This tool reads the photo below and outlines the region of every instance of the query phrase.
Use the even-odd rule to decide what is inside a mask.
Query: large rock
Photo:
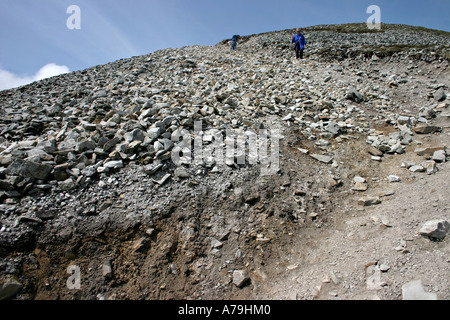
[[[438,240],[444,239],[450,228],[450,223],[445,220],[434,220],[426,222],[419,231],[420,235],[431,237],[429,238],[440,239]]]
[[[420,125],[413,129],[413,131],[417,134],[428,134],[441,131],[442,130],[440,127],[429,125]]]
[[[18,159],[11,163],[8,167],[6,171],[7,174],[20,176],[24,178],[32,178],[42,180],[46,180],[53,168],[51,165],[38,163],[36,162],[25,160]]]
[[[14,279],[9,279],[1,285],[0,286],[0,300],[3,300],[8,299],[13,297],[21,290],[23,286],[21,283]]]
[[[440,88],[440,89],[436,91],[434,95],[434,99],[439,102],[445,100],[446,98],[446,94],[443,88]]]

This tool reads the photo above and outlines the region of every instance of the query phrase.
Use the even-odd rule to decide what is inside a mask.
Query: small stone
[[[436,162],[433,160],[429,160],[422,163],[421,162],[421,166],[422,166],[426,169],[426,173],[428,174],[432,174],[437,171]]]
[[[346,99],[348,99],[358,103],[364,101],[364,99],[362,95],[353,87],[351,87],[347,90]]]
[[[332,162],[333,158],[329,156],[316,154],[311,154],[310,156],[315,159],[321,162],[328,164]]]
[[[315,142],[317,143],[314,143],[318,146],[327,146],[331,143],[330,142],[324,139],[321,139]]]
[[[381,223],[386,227],[392,227],[391,223],[385,218],[381,218]]]
[[[428,236],[428,237],[441,240],[442,239],[444,239],[450,228],[450,224],[445,220],[433,220],[427,222],[423,225],[419,231],[419,233],[423,236]]]
[[[107,92],[103,90],[96,92],[93,96],[92,98],[95,99],[99,98],[103,98],[107,96]]]
[[[401,125],[409,125],[410,123],[410,117],[404,116],[399,116],[397,119],[398,124]]]
[[[440,89],[436,91],[434,95],[434,99],[439,102],[440,102],[446,99],[446,94],[443,88],[441,87]]]
[[[97,129],[97,125],[95,124],[90,123],[86,122],[83,122],[82,125],[83,129],[87,130],[88,131],[95,131]]]
[[[367,184],[362,182],[357,182],[352,188],[352,190],[359,191],[366,191],[368,188]]]
[[[160,127],[153,127],[155,128],[150,128],[147,132],[150,139],[156,139],[161,135],[161,131],[162,131]]]
[[[233,283],[239,288],[240,288],[250,279],[246,271],[244,270],[234,270],[233,273]]]
[[[112,278],[113,273],[112,271],[112,267],[110,259],[106,259],[102,266],[102,273],[103,277],[108,278],[108,279]]]
[[[75,188],[76,185],[75,184],[72,178],[69,178],[61,182],[59,182],[59,187],[64,191],[69,191]]]
[[[180,167],[175,170],[174,175],[179,178],[189,178],[190,176],[189,172],[184,168],[182,167]]]
[[[165,175],[159,180],[152,179],[153,182],[158,184],[159,185],[165,184],[163,183],[171,177],[171,174],[167,174]]]
[[[103,167],[110,169],[116,169],[123,168],[123,161],[121,160],[117,160],[119,161],[110,161],[104,164]]]
[[[414,165],[410,167],[409,170],[411,172],[424,172],[426,170],[423,166],[419,165]]]
[[[341,129],[339,125],[337,123],[331,122],[325,127],[325,129],[326,131],[334,135],[335,136],[339,135]]]
[[[116,146],[120,141],[121,140],[117,137],[114,137],[108,141],[103,145],[103,149],[105,152]]]
[[[390,268],[391,267],[385,264],[381,264],[380,266],[379,264],[379,269],[383,272],[387,272]]]
[[[387,151],[387,153],[392,154],[396,153],[401,154],[405,153],[406,147],[399,142],[395,144]]]
[[[433,293],[428,293],[424,291],[422,280],[418,280],[410,282],[402,286],[402,300],[437,300],[437,295]]]
[[[99,210],[100,212],[105,210],[112,205],[112,201],[109,199],[105,200],[99,207]]]
[[[366,179],[360,176],[355,176],[353,179],[354,182],[357,183],[365,183],[366,181]]]
[[[395,191],[393,190],[387,190],[383,192],[382,191],[382,196],[391,196],[395,194]]]
[[[432,161],[433,160],[437,162],[445,162],[446,160],[446,152],[443,150],[438,150],[433,153]]]
[[[224,244],[220,241],[214,238],[211,241],[211,247],[214,248],[221,248],[223,245]]]
[[[370,147],[368,151],[371,155],[380,157],[383,156],[383,152],[378,149],[374,147]]]
[[[396,182],[400,182],[401,180],[401,178],[395,175],[389,175],[387,178],[390,183]]]
[[[139,250],[144,247],[147,243],[147,238],[143,237],[142,237],[133,242],[131,249],[135,252]]]
[[[177,269],[177,265],[175,264],[170,264],[169,267],[170,272],[175,275],[179,274],[178,273]]]
[[[409,169],[414,166],[416,165],[416,163],[411,161],[406,161],[402,163],[401,166],[403,168]]]
[[[339,278],[336,276],[335,272],[331,271],[330,271],[329,275],[330,279],[333,283],[333,284],[337,285],[341,282]]]
[[[358,205],[364,206],[368,206],[380,204],[381,202],[381,200],[377,197],[369,197],[365,198],[362,198],[358,200]]]

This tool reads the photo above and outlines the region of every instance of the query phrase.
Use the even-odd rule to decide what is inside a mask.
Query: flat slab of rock
[[[41,164],[36,162],[25,160],[17,159],[7,167],[6,173],[12,175],[17,175],[26,178],[30,177],[41,180],[45,180],[53,169],[51,165],[45,164]]]
[[[417,127],[413,129],[412,130],[417,134],[428,134],[436,132],[441,131],[441,128],[436,126],[426,125],[422,125]]]
[[[421,156],[427,154],[434,154],[434,152],[441,150],[445,151],[445,146],[436,146],[434,147],[418,148],[414,150],[414,152]]]
[[[427,222],[420,228],[419,232],[422,236],[426,236],[437,239],[444,239],[448,232],[450,228],[450,223],[445,220],[432,220]]]
[[[311,157],[321,162],[328,164],[332,162],[333,158],[334,157],[324,155],[314,154],[310,154]]]

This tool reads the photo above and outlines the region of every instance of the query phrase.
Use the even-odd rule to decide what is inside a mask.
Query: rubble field
[[[450,213],[450,155],[449,62],[450,33],[411,26],[383,24],[381,30],[368,30],[365,24],[310,26],[302,29],[307,41],[304,60],[296,60],[291,41],[295,29],[243,36],[234,52],[226,39],[214,46],[192,46],[160,51],[54,77],[0,93],[0,299],[89,299],[93,300],[184,299],[325,299],[329,300],[382,299],[450,299],[450,249],[448,232]],[[278,145],[276,169],[267,174],[268,158],[252,159],[252,140],[222,163],[216,153],[208,153],[222,137],[226,145],[230,134],[260,137],[262,131],[268,132],[267,150]],[[200,144],[205,157],[193,145]]]

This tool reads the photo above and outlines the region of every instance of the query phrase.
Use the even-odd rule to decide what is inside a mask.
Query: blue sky
[[[49,75],[78,70],[128,57],[146,54],[161,49],[195,45],[213,45],[235,34],[246,35],[257,33],[322,24],[334,24],[366,21],[370,15],[366,13],[368,6],[377,5],[381,8],[381,22],[407,24],[450,31],[450,0],[411,1],[401,0],[342,0],[153,0],[0,0],[0,89],[36,80]],[[81,30],[68,30],[66,23],[70,16],[66,10],[71,5],[77,5],[81,11]]]

